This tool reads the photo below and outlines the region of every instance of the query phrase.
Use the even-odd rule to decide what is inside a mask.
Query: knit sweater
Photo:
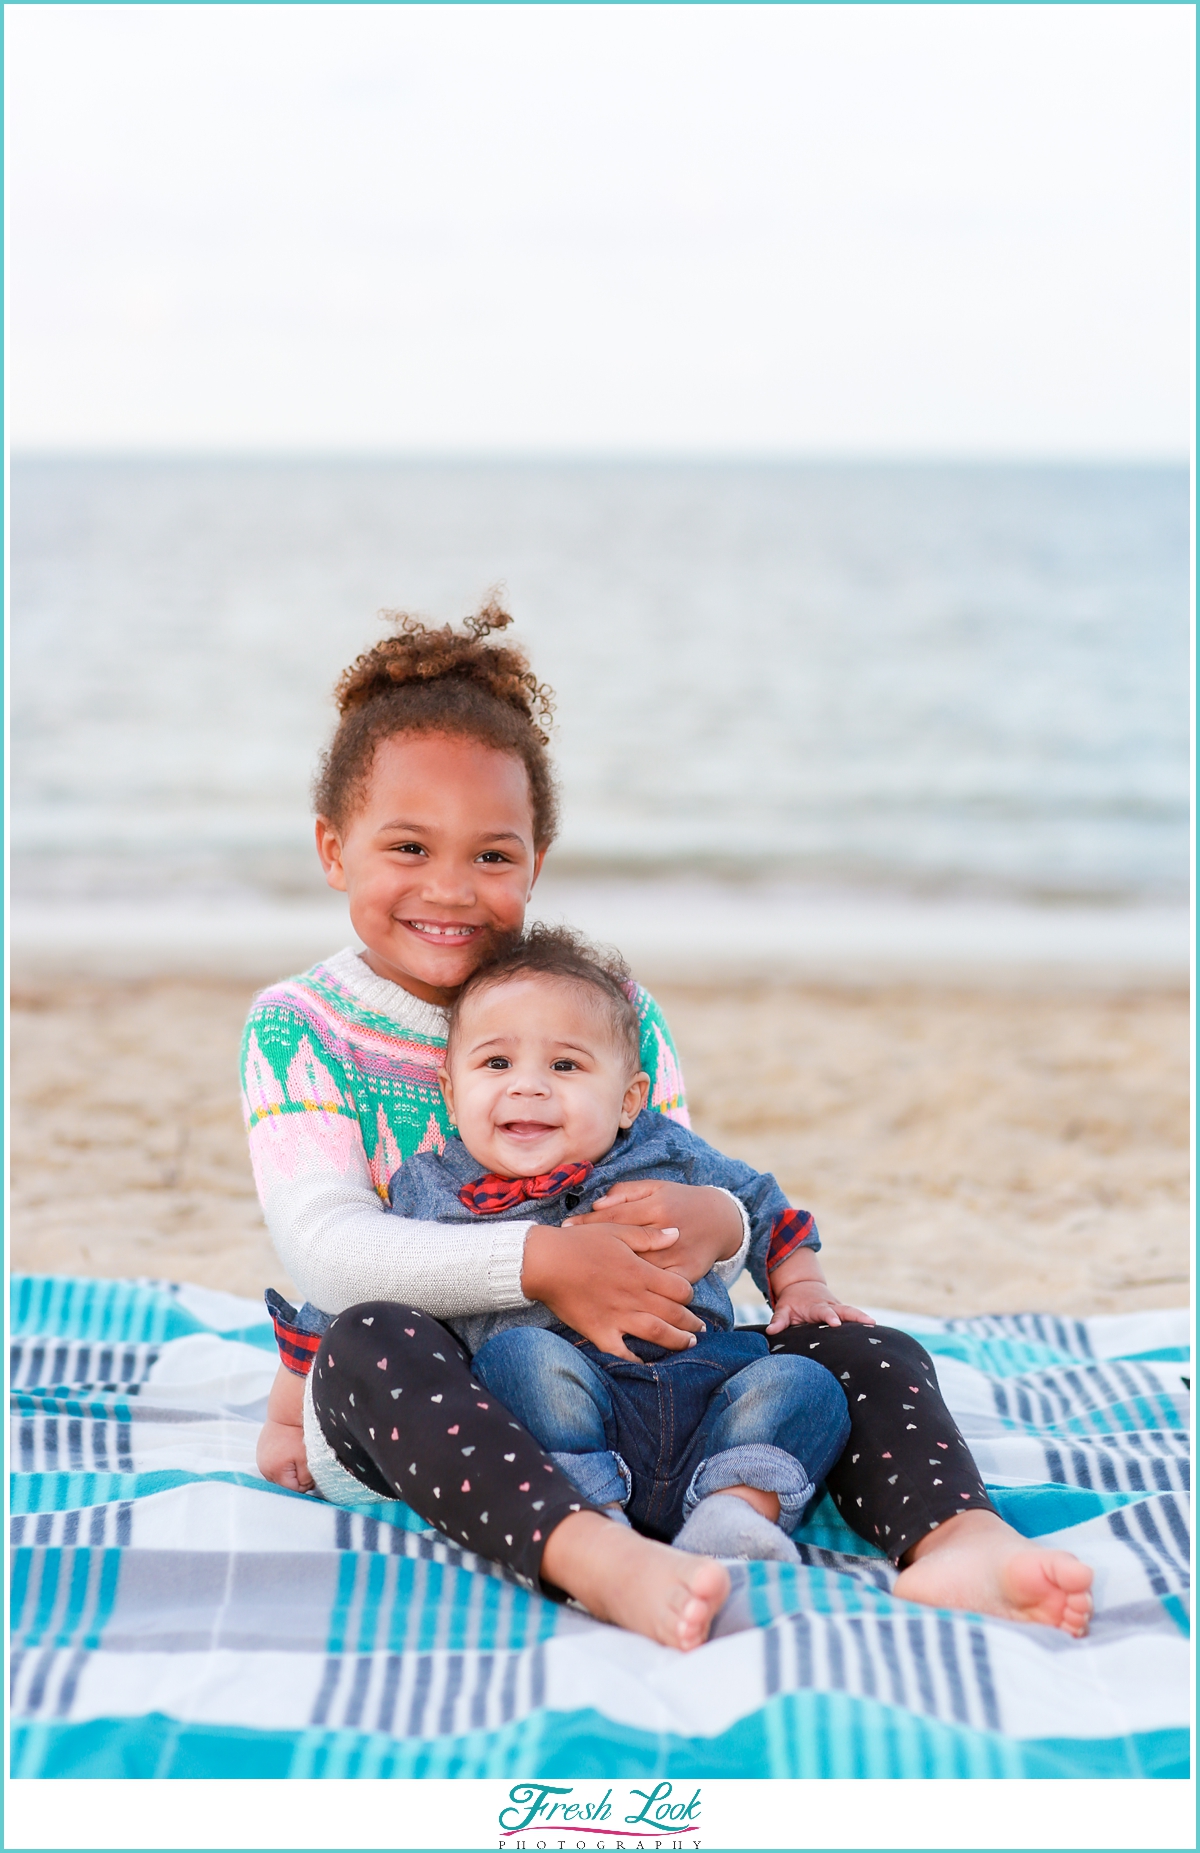
[[[437,1077],[446,1045],[446,1011],[375,975],[352,947],[258,995],[246,1025],[242,1053],[243,1105],[255,1178],[265,1218],[282,1264],[307,1299],[334,1314],[368,1297],[408,1301],[441,1319],[528,1306],[520,1284],[527,1220],[454,1226],[398,1218],[387,1211],[388,1183],[399,1166],[419,1151],[441,1152],[450,1129]],[[641,1026],[641,1065],[650,1077],[650,1106],[687,1126],[687,1108],[676,1053],[663,1014],[644,988],[632,991]],[[727,1281],[741,1269],[746,1243],[720,1270]]]

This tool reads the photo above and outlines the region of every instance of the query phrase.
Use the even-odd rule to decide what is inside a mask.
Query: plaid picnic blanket
[[[894,1600],[890,1567],[842,1525],[827,1498],[798,1535],[803,1565],[748,1567],[752,1626],[684,1657],[527,1593],[496,1567],[457,1548],[404,1507],[343,1509],[269,1486],[255,1472],[254,1446],[276,1360],[271,1326],[259,1304],[183,1284],[21,1276],[12,1287],[12,1775],[28,1777],[744,1776],[759,1777],[1184,1777],[1189,1753],[1188,1315],[1174,1311],[1076,1320],[1029,1315],[946,1321],[882,1314],[922,1338],[1000,1510],[1027,1536],[1052,1537],[1096,1565],[1096,1617],[1089,1639]]]

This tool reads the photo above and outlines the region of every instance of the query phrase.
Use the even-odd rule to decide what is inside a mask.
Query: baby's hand
[[[268,1419],[260,1432],[256,1449],[256,1459],[259,1470],[268,1481],[284,1487],[305,1492],[313,1490],[315,1484],[308,1468],[302,1427]]]
[[[803,1279],[779,1288],[773,1315],[767,1327],[768,1335],[783,1330],[791,1325],[822,1324],[837,1326],[844,1322],[876,1324],[872,1316],[837,1299],[822,1279]]]

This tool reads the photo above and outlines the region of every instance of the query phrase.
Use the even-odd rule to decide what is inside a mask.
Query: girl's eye
[[[500,851],[493,850],[480,853],[476,860],[480,862],[496,864],[506,864],[512,859]]]
[[[402,843],[394,846],[397,853],[409,855],[424,855],[426,852],[423,846],[416,843]]]

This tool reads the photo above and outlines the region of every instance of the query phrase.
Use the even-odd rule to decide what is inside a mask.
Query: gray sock
[[[614,1521],[631,1529],[631,1523],[622,1506],[615,1503],[603,1506],[604,1514]]]
[[[735,1495],[716,1493],[702,1499],[673,1541],[675,1548],[712,1557],[751,1560],[771,1560],[796,1564],[801,1561],[795,1546],[779,1526],[759,1513],[745,1500]]]

